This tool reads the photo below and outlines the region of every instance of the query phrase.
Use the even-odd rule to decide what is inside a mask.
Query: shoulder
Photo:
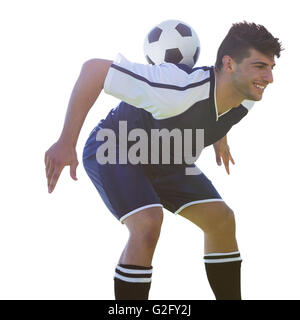
[[[85,62],[84,63],[82,67],[83,69],[92,71],[93,72],[97,72],[105,70],[108,71],[108,70],[111,66],[113,62],[112,60],[102,59],[96,58],[92,58],[94,59],[90,59]]]
[[[206,100],[210,97],[214,81],[210,80],[215,76],[211,68],[203,67],[191,69],[186,66],[166,63],[155,65],[136,63],[130,61],[120,54],[119,54],[111,66],[105,81],[104,86],[105,92],[118,98],[133,106],[144,109],[152,114],[155,119],[162,119],[174,116],[182,113],[199,101]]]
[[[202,81],[208,81],[211,77],[210,68],[205,67],[195,68],[191,68],[186,65],[180,64],[164,63],[159,65],[155,65],[136,63],[130,61],[120,54],[119,53],[111,66],[114,70],[120,73],[126,74],[126,76],[134,78],[137,80],[142,81],[154,86],[177,90],[185,90],[188,85],[196,86],[202,84]]]

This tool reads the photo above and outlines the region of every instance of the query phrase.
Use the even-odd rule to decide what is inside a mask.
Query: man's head
[[[246,99],[259,101],[261,99],[264,89],[269,83],[273,82],[272,70],[274,66],[274,56],[280,57],[280,52],[283,50],[278,38],[274,38],[267,30],[264,26],[251,23],[244,22],[242,23],[233,24],[227,35],[219,47],[215,68],[217,72],[225,72],[231,81],[238,93]]]

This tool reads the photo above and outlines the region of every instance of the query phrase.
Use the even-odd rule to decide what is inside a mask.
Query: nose
[[[273,75],[272,70],[268,70],[264,75],[264,77],[263,77],[265,81],[269,82],[267,83],[272,83],[273,81]]]

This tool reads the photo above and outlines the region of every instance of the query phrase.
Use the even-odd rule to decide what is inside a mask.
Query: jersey
[[[117,124],[121,121],[127,121],[128,131],[135,128],[142,128],[150,134],[151,130],[156,129],[160,130],[165,129],[171,130],[176,129],[184,135],[184,129],[190,129],[192,133],[192,149],[194,155],[197,148],[196,129],[204,129],[204,147],[209,146],[225,136],[232,126],[239,122],[248,112],[252,108],[254,101],[245,100],[237,107],[233,108],[219,116],[216,100],[216,81],[213,67],[205,67],[191,68],[185,65],[166,63],[159,65],[145,65],[131,62],[121,55],[118,56],[109,69],[104,85],[104,92],[122,100],[118,107],[112,110],[105,120],[101,121],[101,127],[112,128],[118,135],[118,128]],[[173,144],[170,148],[171,158],[171,164],[174,159]],[[184,139],[182,139],[182,147],[184,150]]]
[[[197,149],[197,141],[194,137],[198,129],[204,129],[204,146],[211,145],[227,134],[232,126],[240,121],[248,112],[253,105],[253,101],[243,101],[241,105],[219,116],[216,101],[216,83],[213,67],[190,68],[184,65],[176,65],[168,63],[157,66],[145,65],[132,63],[120,55],[109,70],[104,85],[105,92],[123,100],[118,106],[110,111],[106,118],[101,120],[91,133],[84,148],[83,157],[83,164],[89,176],[106,205],[116,218],[123,222],[127,217],[150,207],[163,207],[177,214],[190,205],[207,202],[223,201],[221,196],[207,177],[194,163],[186,165],[185,158],[179,165],[176,161],[175,147],[170,146],[170,163],[165,165],[160,157],[158,164],[152,164],[152,150],[148,151],[148,164],[129,162],[125,164],[120,161],[115,163],[105,162],[100,164],[99,149],[105,145],[106,141],[98,139],[98,134],[103,132],[105,128],[113,130],[116,138],[116,154],[118,154],[124,133],[119,124],[126,120],[127,126],[127,134],[136,129],[143,129],[150,137],[153,130],[176,130],[183,134],[187,130],[191,130],[193,134],[191,139],[193,150]],[[129,150],[135,142],[129,139],[127,146]],[[159,153],[164,147],[161,143]],[[185,139],[180,142],[185,146]],[[173,144],[179,144],[173,139]]]

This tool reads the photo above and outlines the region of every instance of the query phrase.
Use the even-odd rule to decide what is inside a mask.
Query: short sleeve
[[[210,85],[210,71],[199,69],[189,74],[174,64],[166,63],[159,65],[147,65],[136,63],[132,63],[123,56],[119,54],[109,69],[104,85],[104,91],[109,94],[133,106],[144,109],[152,114],[154,118],[163,119],[177,115],[185,111],[196,102],[208,98]]]

